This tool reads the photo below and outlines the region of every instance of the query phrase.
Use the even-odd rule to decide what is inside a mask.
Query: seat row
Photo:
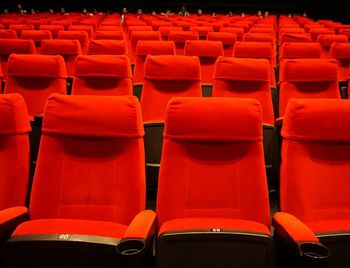
[[[156,213],[145,209],[145,161],[143,147],[144,132],[140,106],[136,98],[131,96],[67,96],[55,94],[49,98],[44,112],[41,144],[34,181],[30,193],[29,210],[24,206],[27,193],[29,157],[28,134],[30,127],[23,98],[17,94],[0,95],[0,155],[1,159],[0,190],[0,233],[5,242],[2,252],[2,267],[92,267],[100,266],[143,267],[152,253],[153,240],[156,240],[156,267],[276,267],[276,260],[280,267],[348,267],[350,263],[348,252],[350,244],[349,235],[349,192],[347,176],[350,166],[349,151],[350,141],[350,103],[346,100],[322,99],[307,100],[293,99],[289,102],[282,130],[283,141],[281,175],[281,211],[275,214],[272,221],[274,235],[271,231],[268,195],[264,166],[261,106],[257,100],[229,98],[172,98],[168,104],[165,121],[164,142],[160,172]]]

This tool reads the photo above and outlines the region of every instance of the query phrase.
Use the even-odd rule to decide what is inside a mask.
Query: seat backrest
[[[280,78],[279,107],[279,116],[284,116],[286,107],[288,102],[291,98],[299,98],[303,99],[310,98],[340,98],[340,94],[338,86],[337,67],[337,62],[333,59],[285,59],[281,65]]]
[[[289,59],[308,58],[320,58],[321,54],[321,47],[319,43],[313,43],[291,42],[286,42],[280,47],[279,54],[279,60],[280,64],[284,59]]]
[[[0,124],[0,198],[0,210],[16,206],[24,206],[26,201],[27,188],[29,175],[29,159],[30,153],[29,142],[29,138],[28,134],[31,130],[25,102],[21,96],[17,94],[0,94],[0,113],[1,117]]]
[[[147,40],[156,40],[160,41],[161,39],[160,32],[158,31],[132,31],[130,35],[130,47],[129,52],[131,63],[133,63],[135,62],[135,58],[136,48],[138,41]]]
[[[0,31],[0,39],[15,39],[17,38],[17,34],[16,31],[12,30],[8,30],[2,29]]]
[[[139,84],[144,82],[144,64],[147,56],[150,55],[175,55],[175,43],[172,41],[140,41],[137,43],[136,50],[136,54],[134,71],[133,76],[133,83],[135,84]]]
[[[346,100],[324,99],[292,99],[288,104],[282,130],[283,137],[280,194],[282,211],[291,213],[304,222],[311,222],[329,220],[350,220],[350,196],[348,192],[348,175],[350,171],[350,157],[349,153],[350,147],[350,103]]]
[[[279,46],[286,42],[311,42],[311,37],[309,33],[284,33],[280,35],[279,42]]]
[[[194,31],[170,31],[169,34],[169,41],[174,41],[176,46],[176,55],[184,55],[184,50],[185,44],[187,40],[199,40],[199,37],[198,32]]]
[[[338,80],[341,81],[346,81],[350,79],[349,74],[350,68],[349,70],[350,64],[350,43],[340,43],[336,42],[331,45],[330,52],[330,58],[333,58],[337,60],[338,64]]]
[[[335,42],[340,43],[348,43],[348,39],[346,35],[325,34],[324,34],[320,34],[317,39],[317,40],[321,45],[321,58],[329,58],[330,56],[330,49],[331,45]]]
[[[267,33],[246,33],[244,36],[244,41],[249,42],[270,42],[274,44],[275,44],[275,38],[273,34]]]
[[[51,32],[53,38],[57,38],[58,34],[60,31],[64,31],[64,27],[61,25],[40,25],[39,28],[39,30],[47,30]]]
[[[121,31],[120,30],[116,31],[110,31],[98,30],[95,35],[95,39],[100,40],[98,39],[105,40],[124,40],[124,33]]]
[[[70,20],[59,20],[55,21],[51,21],[51,25],[60,26],[64,27],[64,30],[68,30],[68,28],[71,24],[72,26],[72,21]]]
[[[87,54],[92,55],[126,55],[128,54],[127,49],[126,42],[123,40],[90,40],[89,46]]]
[[[237,34],[228,32],[209,32],[207,38],[208,40],[213,41],[221,41],[223,44],[224,52],[224,56],[227,57],[232,57],[233,51],[233,47],[235,43],[237,40]]]
[[[68,28],[69,31],[85,31],[88,35],[89,39],[93,38],[94,34],[94,30],[92,26],[86,25],[70,25]]]
[[[313,42],[316,42],[319,35],[322,34],[335,34],[335,30],[334,29],[326,28],[322,27],[324,28],[316,28],[310,29],[310,33],[311,39]]]
[[[22,31],[27,30],[34,30],[34,26],[30,24],[12,24],[14,25],[10,25],[9,29],[12,30],[16,31],[18,36],[21,36]]]
[[[129,57],[122,55],[82,55],[77,57],[72,89],[72,95],[108,95],[113,96],[128,95],[132,95],[132,77]]]
[[[221,30],[221,32],[228,32],[235,33],[237,36],[237,41],[243,41],[244,37],[244,29],[239,27],[223,27]]]
[[[34,55],[30,55],[12,54],[9,58],[8,63],[7,78],[4,93],[18,93],[22,95],[26,102],[28,113],[31,118],[36,115],[41,115],[43,112],[45,104],[49,96],[54,93],[66,94],[66,78],[67,76],[65,63],[62,56]]]
[[[77,40],[79,41],[81,45],[82,52],[84,55],[87,51],[89,43],[89,39],[88,34],[84,31],[60,31],[58,34],[57,39],[72,40]]]
[[[140,107],[137,98],[130,96],[126,97],[96,96],[66,96],[54,94],[48,100],[44,115],[41,141],[30,203],[30,213],[31,219],[42,219],[59,218],[97,220],[115,222],[128,225],[136,214],[145,208],[145,184],[143,130]]]
[[[209,26],[191,26],[190,29],[190,31],[194,31],[198,32],[198,34],[201,40],[202,39],[206,39],[207,36],[209,32],[213,32],[214,31],[213,27]]]
[[[182,27],[178,26],[161,26],[163,27],[159,27],[159,31],[163,40],[168,40],[168,38],[170,31],[181,31],[183,30]]]
[[[222,218],[248,220],[261,223],[269,227],[269,206],[262,140],[261,108],[258,100],[248,99],[222,98],[174,98],[169,103],[165,120],[164,139],[158,187],[157,210],[158,223],[160,227],[166,221],[178,218]]]
[[[201,85],[200,62],[198,57],[178,56],[168,56],[147,56],[145,63],[145,70],[144,83],[141,98],[141,104],[144,122],[164,122],[166,105],[172,97],[199,97],[202,95],[201,90]]]
[[[52,39],[52,35],[50,31],[46,30],[24,30],[23,32],[22,30],[21,38],[24,39],[30,39],[34,41],[37,47],[41,46],[41,41],[45,39]]]
[[[224,55],[223,46],[222,42],[218,41],[198,40],[189,40],[185,44],[184,56],[198,56],[200,60],[201,68],[201,75],[202,81],[201,79],[202,84],[213,84],[213,75],[216,61],[218,57]]]
[[[267,59],[255,59],[233,58],[219,57],[216,63],[212,96],[217,97],[252,98],[256,99],[260,102],[262,110],[262,123],[267,124],[274,125],[274,114],[270,86],[270,65]]]

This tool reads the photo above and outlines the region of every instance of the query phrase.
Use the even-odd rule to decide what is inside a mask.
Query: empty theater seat
[[[281,34],[279,40],[279,46],[286,42],[311,42],[311,38],[310,34],[306,33],[283,33],[285,34]]]
[[[101,39],[102,40],[124,40],[124,33],[121,31],[108,31],[98,30],[97,32],[96,30],[95,39],[97,40]]]
[[[144,80],[144,63],[146,59],[147,55],[175,55],[175,43],[172,41],[139,41],[136,47],[136,55],[134,72],[133,77],[133,81],[134,85],[137,84],[142,84]]]
[[[10,25],[9,29],[12,30],[16,31],[17,35],[20,36],[21,36],[22,31],[27,30],[34,30],[34,29],[33,25],[27,24],[14,24]]]
[[[160,41],[161,39],[160,32],[158,31],[132,31],[130,37],[130,48],[129,52],[131,63],[135,63],[135,58],[136,48],[138,41],[147,40],[156,40]]]
[[[14,53],[19,54],[35,54],[36,50],[34,42],[31,40],[9,39],[0,39],[0,62],[2,70],[4,77],[4,79],[6,79],[7,73],[7,64],[9,56]]]
[[[28,113],[32,120],[34,116],[43,114],[44,107],[49,96],[54,93],[66,94],[66,78],[67,76],[65,63],[63,57],[59,56],[35,55],[28,55],[12,54],[9,58],[8,62],[7,77],[4,93],[18,93],[22,95],[26,102]]]
[[[291,42],[286,42],[280,47],[279,52],[279,61],[280,65],[281,63],[284,59],[289,59],[308,58],[320,58],[321,56],[321,47],[319,43],[313,43]]]
[[[163,41],[164,40],[168,40],[168,38],[170,31],[181,31],[183,30],[182,27],[178,26],[167,26],[165,27],[159,27],[159,31],[161,35]]]
[[[132,78],[130,62],[127,56],[107,55],[91,55],[87,56],[79,56],[76,60],[75,72],[73,82],[72,95],[126,95],[132,95]]]
[[[68,28],[69,31],[83,31],[87,33],[89,38],[89,39],[93,38],[94,34],[94,30],[93,30],[92,26],[86,25],[70,25]]]
[[[101,265],[105,267],[142,267],[144,257],[152,247],[155,212],[145,210],[145,183],[142,116],[138,101],[135,97],[87,96],[66,96],[55,94],[49,98],[44,114],[41,143],[30,203],[29,212],[29,220],[19,225],[6,244],[4,256],[7,266],[22,267],[40,267],[43,263],[51,267],[61,267],[64,262],[64,267],[95,267]]]
[[[60,31],[64,31],[64,27],[60,25],[40,25],[39,28],[39,30],[47,30],[51,32],[53,38],[56,39],[58,35],[58,34]]]
[[[346,43],[349,41],[346,35],[325,34],[320,34],[318,37],[317,41],[321,44],[321,58],[329,58],[330,54],[330,49],[331,45],[335,42],[340,43]]]
[[[46,55],[61,55],[64,59],[66,64],[67,74],[68,77],[72,77],[74,73],[75,67],[75,63],[76,57],[82,53],[81,48],[80,42],[77,40],[43,40],[42,43],[41,50],[41,54]]]
[[[310,30],[311,41],[316,42],[318,38],[319,35],[322,34],[335,34],[335,33],[334,29],[324,28],[314,28]]]
[[[234,45],[237,40],[237,36],[235,33],[225,32],[209,32],[207,38],[210,41],[220,41],[223,43],[224,55],[226,57],[231,57],[233,53],[233,49]]]
[[[57,39],[70,40],[77,40],[80,42],[83,55],[84,53],[86,55],[89,44],[89,39],[88,34],[84,31],[60,31],[58,34]]]
[[[218,57],[224,55],[222,42],[218,41],[196,40],[187,40],[185,46],[185,50],[184,52],[185,56],[198,56],[200,60],[201,68],[201,83],[205,85],[210,84],[208,85],[213,85],[213,78],[215,63]]]
[[[350,44],[348,43],[336,43],[338,42],[331,44],[330,53],[330,58],[333,58],[337,60],[338,64],[338,80],[341,82],[348,81],[349,77],[349,73],[350,69],[349,70],[350,62]]]
[[[221,32],[226,32],[235,33],[237,36],[237,41],[243,41],[244,39],[244,30],[243,28],[235,27],[223,27],[221,30]]]
[[[213,27],[209,26],[191,26],[190,29],[190,31],[196,31],[198,34],[200,39],[206,39],[209,32],[214,32]]]
[[[326,59],[286,59],[281,66],[281,70],[279,98],[279,116],[283,118],[288,101],[292,98],[340,98],[340,94],[338,85],[337,68],[337,64],[336,60]]]
[[[124,40],[90,40],[90,41],[87,54],[92,55],[127,55],[128,53],[126,43]]]
[[[0,94],[0,113],[1,117],[0,124],[0,167],[1,171],[0,176],[0,235],[2,240],[8,236],[20,222],[26,219],[27,208],[23,207],[26,202],[28,180],[29,176],[29,138],[28,134],[31,130],[25,103],[22,97],[17,94]]]
[[[156,258],[158,267],[219,267],[274,267],[273,244],[270,229],[269,206],[262,145],[261,107],[257,100],[228,98],[174,98],[169,103],[165,120],[164,141],[158,186],[157,209],[158,230]]]
[[[349,120],[350,116],[350,103],[344,100],[326,99],[317,99],[311,100],[293,99],[288,104],[282,130],[283,143],[282,148],[281,183],[280,195],[281,212],[275,214],[273,222],[277,244],[280,254],[281,267],[293,267],[297,264],[306,267],[337,267],[342,268],[349,267],[350,263],[349,249],[350,245],[349,233],[350,225],[349,216],[350,206],[348,186],[348,175],[350,171],[350,161],[348,152],[350,148]]]
[[[36,47],[40,47],[41,46],[41,42],[44,40],[52,39],[52,35],[50,31],[46,30],[24,30],[23,32],[22,30],[21,38],[24,39],[30,39],[34,41],[36,45]]]
[[[174,41],[176,46],[176,55],[184,55],[184,50],[186,41],[189,40],[199,40],[199,36],[197,32],[191,31],[170,31],[169,36],[170,37],[168,37],[170,41]]]
[[[17,38],[17,34],[16,31],[12,30],[7,30],[1,29],[0,32],[0,39],[15,39]]]

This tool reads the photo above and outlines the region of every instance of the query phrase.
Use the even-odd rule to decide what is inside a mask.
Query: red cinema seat
[[[60,31],[58,34],[57,39],[70,40],[77,40],[80,42],[83,55],[84,53],[86,55],[89,44],[89,39],[88,34],[84,31]]]
[[[335,34],[335,31],[333,29],[325,28],[314,28],[310,30],[311,41],[316,42],[319,35],[322,34]]]
[[[156,40],[160,41],[161,39],[160,32],[158,31],[132,31],[130,37],[130,48],[129,52],[130,60],[132,64],[135,63],[135,58],[136,48],[138,41],[149,40]]]
[[[268,42],[272,43],[274,47],[273,52],[273,56],[272,61],[275,67],[276,65],[276,38],[273,34],[265,33],[246,33],[244,36],[244,41],[247,42]]]
[[[279,46],[286,42],[303,42],[303,43],[307,42],[311,42],[311,37],[309,33],[283,33],[285,34],[281,34],[279,38]]]
[[[275,31],[274,28],[266,27],[267,28],[259,27],[253,27],[250,29],[250,33],[264,33],[271,34],[275,35]]]
[[[187,40],[199,40],[199,36],[197,32],[191,31],[170,31],[169,36],[169,41],[174,41],[176,46],[176,54],[179,55],[184,55],[185,44]]]
[[[183,31],[189,31],[189,30],[192,25],[192,23],[188,21],[175,21],[174,20],[173,25],[176,26],[182,27]]]
[[[60,31],[64,31],[64,27],[61,25],[40,25],[39,28],[39,30],[47,30],[51,32],[52,36],[52,38],[56,39],[58,35],[58,34]]]
[[[183,30],[182,27],[176,26],[171,26],[169,27],[159,27],[159,31],[161,35],[162,40],[168,40],[170,31],[181,31]]]
[[[348,37],[348,41],[350,41],[350,29],[340,29],[339,32],[340,35],[346,35]]]
[[[144,80],[144,66],[146,58],[149,55],[175,55],[175,43],[172,41],[139,41],[136,48],[136,53],[135,66],[133,76],[133,84],[135,85],[139,84],[143,84]]]
[[[290,42],[292,43],[286,42],[280,47],[279,52],[279,61],[280,65],[281,63],[284,59],[289,59],[308,58],[320,58],[321,56],[321,47],[319,43],[314,43]]]
[[[218,41],[196,40],[187,40],[185,46],[185,50],[184,52],[185,56],[198,56],[200,60],[201,68],[201,83],[204,85],[213,85],[213,79],[215,64],[217,58],[224,55],[223,46],[222,42]]]
[[[21,39],[33,40],[37,48],[40,48],[41,44],[42,41],[45,40],[52,39],[52,35],[50,31],[46,30],[24,30],[21,35]]]
[[[135,97],[87,96],[66,96],[54,94],[49,98],[44,112],[41,142],[32,191],[28,216],[29,220],[19,225],[6,243],[4,258],[9,265],[15,267],[39,267],[44,264],[54,268],[61,267],[63,262],[65,267],[120,267],[139,267],[144,263],[143,259],[152,247],[155,216],[154,212],[145,210],[145,179],[142,117],[138,101]],[[133,255],[132,259],[128,258],[131,251]],[[133,261],[141,264],[134,266]]]
[[[262,123],[270,125],[274,125],[274,116],[270,86],[270,65],[267,59],[258,59],[230,58],[220,57],[217,61],[215,69],[213,90],[212,97],[252,98],[256,99],[260,102],[262,111]]]
[[[68,28],[69,31],[83,31],[87,33],[89,38],[89,39],[93,38],[94,34],[94,30],[92,26],[86,25],[70,25]]]
[[[151,25],[153,30],[155,31],[159,31],[160,27],[171,27],[172,25],[172,23],[171,22],[161,21],[150,21],[150,25]]]
[[[156,260],[158,267],[219,267],[274,267],[273,241],[270,228],[269,206],[262,141],[261,107],[257,100],[228,98],[174,98],[169,102],[165,119],[164,140],[158,186],[157,207],[157,219],[158,227]]]
[[[244,37],[244,30],[243,28],[233,27],[225,27],[221,29],[221,32],[226,32],[235,33],[237,37],[237,41],[243,41]]]
[[[336,60],[326,59],[286,59],[281,66],[280,86],[279,97],[279,116],[283,118],[288,101],[292,98],[308,99],[321,98],[340,98],[340,94],[338,86],[337,68],[337,64]]]
[[[209,26],[191,26],[190,29],[190,31],[196,31],[198,33],[199,37],[199,39],[205,40],[206,39],[209,32],[213,32],[214,31],[213,27]]]
[[[0,235],[2,239],[6,239],[9,234],[15,229],[17,224],[26,219],[27,210],[25,207],[28,186],[30,153],[29,138],[28,134],[31,130],[25,102],[21,96],[17,94],[0,94],[0,113],[1,117],[0,124],[0,167],[1,171],[0,176]]]
[[[318,37],[317,41],[321,44],[321,58],[329,58],[330,56],[330,49],[331,45],[335,42],[340,43],[348,43],[348,39],[346,35],[325,34],[324,34],[320,34]]]
[[[333,58],[337,60],[338,64],[338,81],[343,82],[348,81],[349,77],[349,73],[350,69],[349,70],[350,62],[350,44],[348,43],[336,43],[338,42],[331,44],[330,53],[330,58]]]
[[[46,55],[61,55],[64,59],[66,64],[67,74],[68,77],[72,77],[74,74],[76,57],[81,54],[82,54],[80,42],[77,40],[43,40],[42,43],[41,50],[41,54]]]
[[[129,26],[127,29],[128,37],[130,40],[131,33],[134,31],[153,31],[152,27],[150,26],[142,25],[144,26],[140,25],[142,26]]]
[[[228,25],[228,27],[238,27],[243,28],[245,33],[248,32],[251,26],[250,26],[249,22],[243,21],[237,21],[239,22],[235,22]]]
[[[209,32],[207,38],[210,41],[220,41],[223,43],[224,55],[226,57],[231,57],[233,53],[233,49],[234,45],[237,40],[237,36],[235,33],[225,32]]]
[[[132,95],[132,78],[130,62],[127,56],[107,55],[91,55],[87,56],[81,56],[77,57],[76,62],[74,79],[73,80],[72,95],[107,95],[111,96]]]
[[[28,113],[31,119],[37,115],[42,115],[48,97],[53,93],[66,94],[66,78],[67,76],[65,63],[63,57],[59,56],[37,55],[27,55],[13,54],[8,58],[7,78],[4,93],[18,93],[22,95],[26,102]]]
[[[34,29],[33,25],[27,24],[16,24],[14,25],[10,25],[9,29],[12,30],[16,31],[17,34],[20,38],[22,31],[27,30],[34,30]]]
[[[128,55],[126,43],[124,40],[90,40],[89,46],[87,54],[92,55]]]
[[[60,20],[58,21],[51,21],[51,25],[62,26],[64,27],[64,30],[68,30],[68,27],[72,25],[72,21],[70,20]]]
[[[12,30],[8,30],[2,29],[0,31],[0,39],[15,39],[17,38],[17,34],[16,31]]]
[[[270,42],[236,42],[234,47],[233,56],[239,58],[248,58],[267,59],[270,63],[270,79],[271,87],[275,87],[276,85],[276,81],[274,69],[274,45]]]
[[[31,40],[9,39],[0,39],[0,61],[1,67],[4,77],[5,81],[6,80],[7,74],[7,64],[9,56],[14,53],[19,54],[35,54],[36,50],[34,42]]]
[[[102,25],[100,26],[99,26],[97,30],[100,31],[120,31],[123,29],[119,26],[114,26],[106,25]]]
[[[124,33],[121,31],[109,31],[97,30],[95,35],[95,39],[98,40],[124,40]]]
[[[10,25],[18,25],[23,23],[22,20],[13,18],[3,18],[0,20],[1,24],[5,26],[5,29],[9,29]]]
[[[280,197],[281,211],[274,216],[273,221],[277,246],[280,250],[281,267],[294,267],[298,263],[305,267],[337,267],[342,268],[349,267],[350,263],[349,251],[350,247],[349,233],[350,225],[350,200],[348,182],[348,175],[350,171],[350,161],[348,152],[350,148],[350,133],[349,129],[350,105],[348,100],[325,99],[293,99],[288,104],[281,134],[283,138],[282,155]]]

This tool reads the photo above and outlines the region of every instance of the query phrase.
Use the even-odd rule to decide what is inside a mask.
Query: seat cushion
[[[256,222],[244,220],[240,220],[220,218],[182,218],[168,221],[163,224],[158,232],[159,236],[167,232],[185,231],[202,230],[206,230],[210,231],[214,229],[219,229],[223,231],[231,231],[247,233],[256,233],[271,236],[271,232],[267,226],[263,224]]]
[[[350,220],[326,220],[324,221],[306,222],[306,225],[313,231],[318,235],[320,235],[324,233],[331,233],[335,232],[340,233],[344,232],[345,233],[350,233]]]
[[[122,238],[128,226],[116,223],[99,221],[87,220],[65,219],[42,219],[40,220],[31,220],[23,223],[18,226],[12,235],[13,236],[28,235],[59,234],[71,234],[86,235],[107,237],[116,238]]]

